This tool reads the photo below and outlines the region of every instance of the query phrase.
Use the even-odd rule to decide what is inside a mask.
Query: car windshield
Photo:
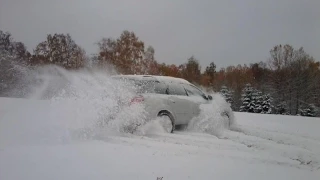
[[[196,96],[201,97],[205,99],[207,99],[206,95],[197,87],[193,85],[188,84],[184,84],[184,88],[185,88],[189,96]]]

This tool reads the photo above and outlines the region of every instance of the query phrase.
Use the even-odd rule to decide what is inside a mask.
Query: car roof
[[[121,77],[125,78],[141,80],[154,80],[165,83],[178,83],[191,84],[190,82],[184,79],[180,78],[173,77],[169,76],[150,75],[115,75],[112,77],[117,77],[121,78]]]

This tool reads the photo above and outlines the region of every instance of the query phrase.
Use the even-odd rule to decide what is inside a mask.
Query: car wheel
[[[229,113],[230,112],[224,111],[220,114],[224,117],[226,117],[227,121],[226,125],[227,125],[228,128],[230,128],[231,124],[231,117]]]
[[[170,133],[174,133],[173,132],[175,126],[173,118],[171,114],[167,112],[163,111],[164,112],[160,112],[158,115],[158,116],[160,119],[161,123],[163,126],[166,132]]]
[[[229,120],[230,117],[227,111],[225,111],[221,113],[221,115],[227,117]]]

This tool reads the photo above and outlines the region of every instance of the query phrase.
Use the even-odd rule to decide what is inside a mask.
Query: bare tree
[[[0,30],[0,64],[1,62],[0,71],[0,96],[8,96],[11,90],[15,88],[18,88],[20,84],[19,83],[23,77],[24,75],[24,70],[27,66],[29,57],[31,56],[22,42],[17,42],[14,40],[9,32],[4,32]]]
[[[63,35],[65,34],[55,34],[53,35],[49,34],[46,41],[39,43],[34,51],[34,55],[32,59],[32,64],[36,65],[47,64],[53,64],[58,65],[64,67],[68,69],[73,69],[83,67],[85,59],[85,52],[81,47],[76,44],[69,34]]]
[[[130,32],[126,30],[122,32],[122,33],[118,39],[114,40],[110,38],[106,39],[106,38],[102,39],[98,44],[100,52],[99,53],[99,58],[102,64],[106,62],[111,64],[115,66],[120,73],[129,74],[141,74],[141,66],[143,58],[144,52],[144,43],[136,36],[134,32]]]
[[[316,85],[314,84],[318,71],[311,68],[314,63],[314,59],[305,52],[303,48],[299,48],[298,50],[294,50],[290,45],[283,46],[279,45],[276,46],[270,51],[271,57],[269,62],[270,68],[272,71],[269,81],[271,83],[273,95],[276,104],[283,104],[288,111],[287,114],[298,114],[301,106],[308,105],[309,103],[313,103],[312,98],[312,92],[316,92]]]
[[[182,75],[185,79],[196,84],[200,84],[201,78],[201,68],[197,59],[193,56],[191,56],[188,60],[188,61],[185,65],[184,64],[185,68],[183,68]]]

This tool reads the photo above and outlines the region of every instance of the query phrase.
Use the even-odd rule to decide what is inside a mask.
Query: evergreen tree
[[[229,90],[226,86],[222,86],[220,92],[220,94],[224,97],[226,101],[232,105],[233,104],[233,100],[231,91],[229,91]]]
[[[286,102],[283,101],[279,103],[275,106],[275,114],[279,114],[286,115],[288,114],[288,107],[286,103]]]
[[[242,104],[240,108],[240,111],[243,112],[262,113],[271,113],[271,101],[269,95],[263,95],[261,91],[256,89],[251,86],[251,84],[246,84],[245,88],[243,89],[242,100]]]
[[[271,99],[269,95],[267,94],[268,95],[263,95],[262,99],[263,99],[262,105],[262,109],[261,113],[266,114],[271,114],[272,110]]]
[[[246,84],[245,88],[243,89],[242,100],[242,104],[240,108],[240,112],[254,112],[255,106],[254,91],[253,86],[252,88],[251,84]]]
[[[255,113],[261,113],[263,108],[263,99],[262,92],[258,90],[254,90],[254,95],[253,97],[255,105],[254,110]]]
[[[308,104],[310,105],[306,105],[303,109],[299,109],[299,114],[302,116],[316,117],[317,113],[317,108],[313,105],[315,104]]]

